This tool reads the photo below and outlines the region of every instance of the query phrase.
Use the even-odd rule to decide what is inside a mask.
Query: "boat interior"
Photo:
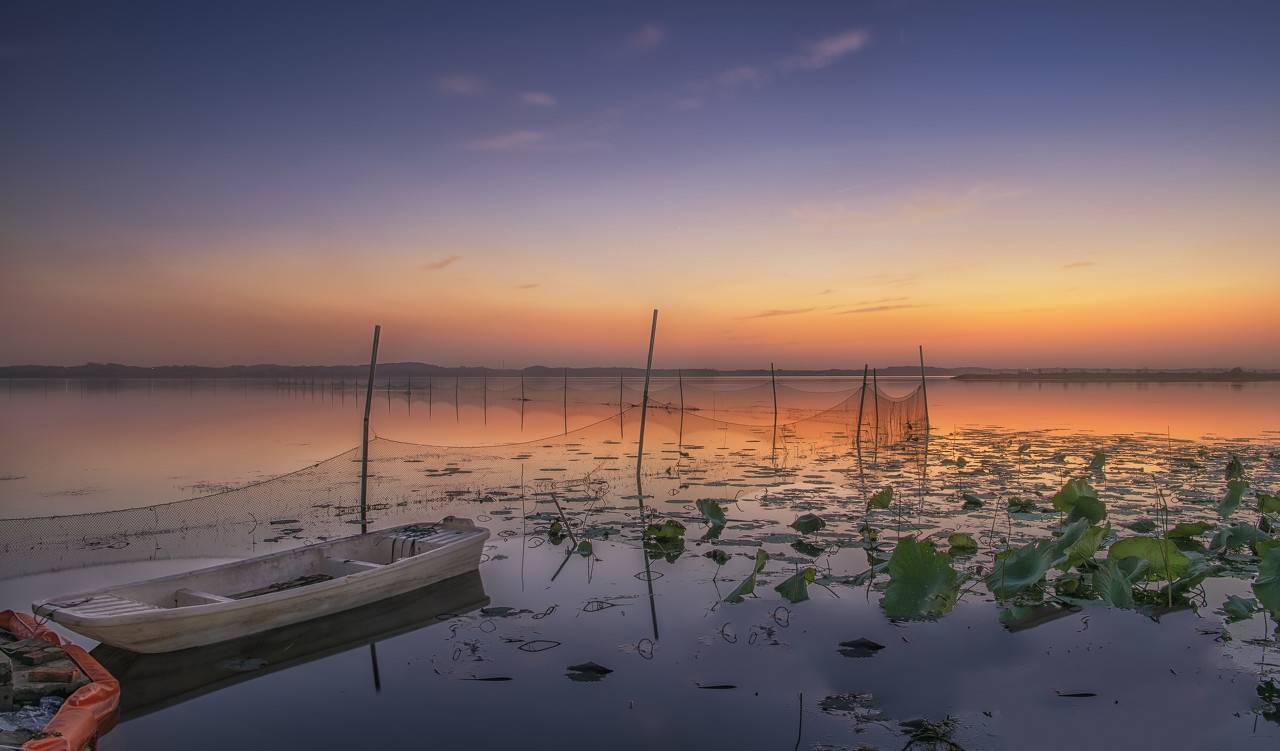
[[[82,617],[112,617],[160,609],[171,609],[232,602],[319,583],[337,578],[381,569],[399,561],[421,555],[483,532],[467,520],[448,519],[440,523],[410,525],[309,546],[196,571],[116,587],[70,600],[47,602],[41,612],[61,611]]]

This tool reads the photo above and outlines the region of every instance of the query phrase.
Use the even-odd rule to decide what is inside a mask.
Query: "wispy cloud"
[[[763,85],[788,76],[819,70],[830,66],[864,48],[870,41],[870,33],[861,29],[851,29],[844,32],[817,40],[804,46],[799,52],[770,62],[757,64],[741,64],[726,69],[715,75],[694,81],[686,86],[687,91],[697,94],[716,93],[726,95],[746,85]]]
[[[487,88],[487,84],[482,78],[469,74],[459,73],[437,77],[436,82],[437,90],[446,95],[473,96],[483,93]]]
[[[549,93],[538,91],[526,91],[519,94],[519,98],[521,102],[527,105],[538,107],[552,107],[557,104],[557,100]]]
[[[540,283],[523,283],[515,286],[516,289],[527,290],[537,288],[541,286]]]
[[[873,305],[855,308],[839,312],[837,315],[866,314],[920,307],[919,305],[905,303],[900,304],[887,304]]]
[[[822,38],[806,46],[803,52],[783,62],[782,67],[787,70],[817,70],[828,67],[847,56],[863,49],[870,42],[870,35],[866,30],[852,29],[842,33]]]
[[[1065,264],[1061,267],[1064,270],[1071,270],[1092,267],[1099,265],[1097,262],[1084,260],[1078,260],[1080,261],[1075,261]]]
[[[440,270],[452,265],[462,258],[458,255],[451,255],[423,264],[419,267],[423,270],[432,271]]]
[[[826,288],[816,293],[816,296],[823,296],[831,294],[834,290],[830,288]]]
[[[756,314],[742,317],[744,319],[758,319],[805,314],[817,309],[813,307],[807,307],[805,308],[777,309],[766,310]]]
[[[470,150],[477,151],[508,151],[525,149],[534,147],[542,143],[546,137],[545,133],[539,131],[519,130],[465,142],[465,147]]]
[[[628,36],[626,45],[633,50],[650,50],[659,46],[666,40],[667,32],[665,28],[656,24],[647,24]]]

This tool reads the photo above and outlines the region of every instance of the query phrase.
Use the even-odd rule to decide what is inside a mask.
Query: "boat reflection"
[[[228,642],[163,654],[140,654],[102,644],[91,652],[121,683],[120,719],[129,720],[265,675],[367,645],[371,647],[373,679],[377,684],[378,668],[373,645],[382,640],[437,624],[486,606],[489,602],[479,572],[471,572],[418,590],[325,618],[317,619]]]

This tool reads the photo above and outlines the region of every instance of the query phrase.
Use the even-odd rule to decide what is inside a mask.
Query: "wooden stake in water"
[[[487,369],[482,369],[482,405],[484,425],[485,423],[487,426]]]
[[[925,368],[923,356],[923,350],[922,345],[918,345],[920,362],[921,384],[922,395],[924,399],[925,430],[927,435],[929,428],[929,417],[927,395],[927,385],[925,375]]]
[[[563,414],[563,431],[567,436],[567,368],[564,368],[562,372],[563,378],[563,404],[562,408]]]
[[[872,369],[872,373],[874,405],[874,427],[875,431],[873,439],[873,450],[878,451],[878,439],[880,435],[879,404],[879,397],[877,373],[876,369]]]
[[[644,447],[644,440],[650,380],[658,314],[658,310],[654,309],[652,314],[651,331],[641,408],[640,419],[640,428],[637,457],[636,479],[639,486],[641,475],[641,469]],[[641,497],[641,504],[644,504]]]
[[[771,374],[771,382],[773,406],[773,426],[775,433],[777,426],[778,412],[776,388],[776,376],[774,367],[774,363],[771,362],[770,366]]]
[[[861,455],[861,436],[862,434],[861,427],[863,423],[864,405],[865,402],[868,368],[864,363],[864,371],[860,393],[860,399],[857,426],[855,436],[855,443],[860,458]]]
[[[360,517],[361,533],[365,533],[367,529],[367,471],[370,415],[371,401],[373,397],[375,372],[380,334],[380,326],[375,324],[367,385],[363,422],[360,486]]]

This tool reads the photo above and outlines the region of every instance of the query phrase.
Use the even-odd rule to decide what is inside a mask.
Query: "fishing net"
[[[702,497],[732,499],[767,491],[813,460],[854,463],[864,452],[914,451],[926,436],[925,394],[920,385],[898,398],[870,385],[809,390],[757,381],[665,379],[651,384],[641,474],[644,498],[673,497],[695,491]],[[453,513],[476,517],[500,501],[573,503],[609,501],[637,505],[636,472],[643,385],[630,379],[589,379],[585,382],[549,379],[483,383],[482,400],[516,399],[518,409],[563,409],[565,430],[537,440],[488,446],[432,446],[379,436],[370,440],[366,518],[370,530]],[[116,511],[0,520],[0,579],[71,568],[162,558],[238,558],[359,532],[360,451],[357,447],[302,469],[261,482],[195,498]],[[438,399],[460,400],[464,389],[480,389],[479,378],[402,385],[428,402],[427,409],[443,408]],[[604,415],[570,431],[568,421],[585,415]]]

